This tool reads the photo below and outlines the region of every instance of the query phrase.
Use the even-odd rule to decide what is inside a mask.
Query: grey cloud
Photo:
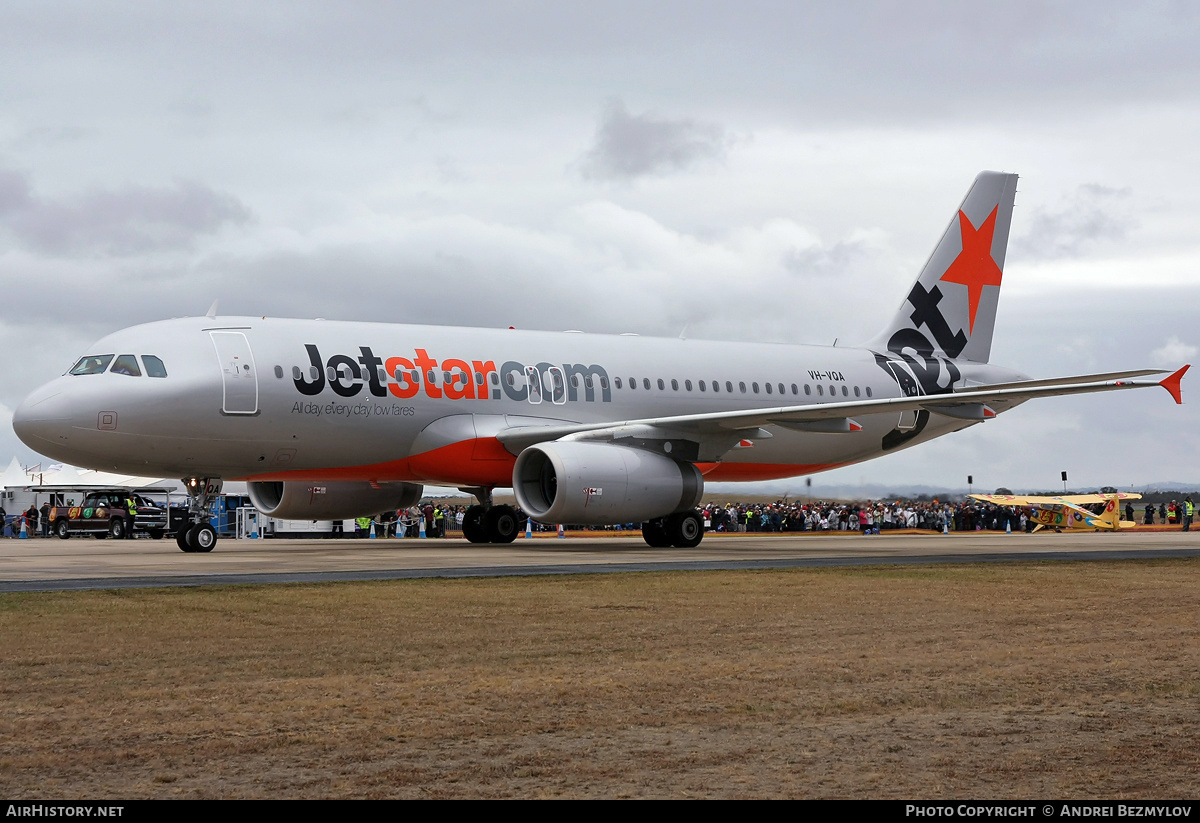
[[[26,207],[30,201],[30,197],[28,181],[25,175],[13,171],[0,170],[0,216]]]
[[[179,181],[174,186],[161,188],[131,185],[116,189],[97,189],[78,196],[59,199],[37,197],[31,194],[27,176],[14,172],[0,170],[0,228],[5,229],[19,245],[37,252],[62,255],[96,253],[122,256],[157,250],[188,248],[197,235],[214,233],[227,224],[243,224],[251,218],[250,212],[238,199],[195,182]]]
[[[586,178],[629,180],[642,176],[666,173],[681,170],[701,161],[723,159],[730,140],[722,127],[686,120],[661,119],[649,114],[631,115],[620,100],[610,100],[605,106],[593,146],[582,159],[582,172]]]
[[[784,255],[783,266],[789,273],[799,276],[844,276],[849,269],[870,256],[871,251],[867,244],[860,241],[842,241],[828,248],[817,246],[800,249],[793,249]]]
[[[1128,213],[1128,204],[1132,193],[1130,188],[1116,189],[1096,184],[1085,184],[1080,186],[1056,208],[1037,208],[1028,220],[1029,230],[1023,235],[1013,239],[1013,247],[1023,259],[1048,260],[1080,256],[1088,245],[1102,240],[1123,239],[1138,224]]]

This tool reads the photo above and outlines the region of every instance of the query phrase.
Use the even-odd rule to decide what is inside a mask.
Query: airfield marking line
[[[452,539],[404,540],[222,540],[213,554],[185,554],[166,541],[130,541],[134,546],[116,542],[27,540],[14,545],[0,545],[0,592],[257,583],[321,582],[418,578],[612,573],[626,571],[726,570],[938,563],[1144,559],[1200,556],[1200,542],[1181,532],[1131,535],[1013,535],[997,534],[861,536],[852,544],[846,537],[760,538],[749,536],[707,542],[694,549],[650,549],[638,538],[571,539],[536,545],[485,546]]]

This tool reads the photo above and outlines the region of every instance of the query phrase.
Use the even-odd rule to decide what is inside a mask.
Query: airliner
[[[1161,386],[1181,403],[1180,381],[1188,365],[1170,374],[1155,368],[1038,380],[988,362],[1017,184],[1015,173],[980,173],[891,321],[876,337],[856,347],[739,343],[594,334],[249,317],[203,316],[138,325],[101,338],[65,373],[34,391],[14,412],[13,427],[25,445],[47,457],[85,467],[139,475],[181,477],[189,493],[189,521],[176,538],[184,552],[210,552],[218,539],[209,521],[209,504],[227,480],[246,481],[253,505],[267,515],[292,519],[346,519],[409,506],[421,498],[424,483],[458,487],[479,500],[466,513],[462,532],[473,543],[512,542],[520,525],[516,508],[492,503],[495,488],[512,488],[521,511],[538,522],[604,525],[640,522],[649,546],[696,547],[705,531],[697,509],[706,481],[753,481],[808,474],[860,462],[973,426],[1033,398]]]

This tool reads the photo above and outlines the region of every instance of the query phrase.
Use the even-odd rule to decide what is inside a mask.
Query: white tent
[[[22,489],[31,485],[32,481],[22,468],[15,456],[14,456],[6,469],[0,475],[0,489],[8,490],[13,489]]]

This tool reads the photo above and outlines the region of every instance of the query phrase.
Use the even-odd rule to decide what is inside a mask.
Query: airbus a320
[[[253,504],[265,514],[290,519],[346,519],[411,505],[429,483],[462,488],[479,500],[467,511],[462,530],[472,543],[509,543],[520,529],[515,508],[493,504],[493,489],[512,488],[521,510],[542,523],[605,524],[639,522],[650,546],[695,547],[704,535],[697,507],[706,481],[751,481],[814,473],[866,460],[975,425],[1033,398],[1163,385],[1178,403],[1184,367],[1170,374],[1155,368],[1037,380],[989,361],[1017,181],[1016,174],[982,172],[975,181],[894,316],[877,337],[857,347],[736,343],[626,336],[290,319],[204,316],[138,325],[98,340],[67,372],[34,391],[14,412],[13,427],[24,444],[47,457],[94,469],[182,478],[189,492],[189,523],[176,538],[183,551],[210,551],[217,541],[207,510],[225,480],[246,480]]]

